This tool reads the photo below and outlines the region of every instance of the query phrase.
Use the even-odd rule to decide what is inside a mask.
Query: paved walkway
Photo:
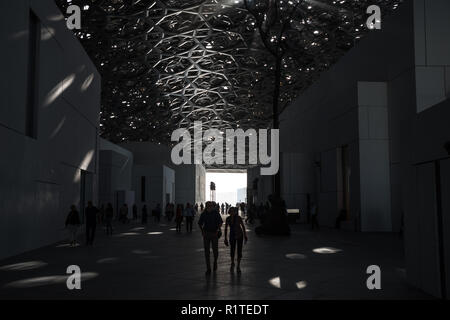
[[[119,225],[112,237],[107,237],[102,230],[97,230],[97,238],[93,247],[80,246],[71,248],[64,242],[35,250],[0,262],[0,299],[45,299],[49,298],[64,299],[420,299],[429,297],[406,284],[401,239],[396,235],[355,233],[323,229],[318,232],[311,232],[306,226],[298,225],[292,226],[293,235],[288,238],[257,237],[249,226],[249,242],[244,248],[244,258],[242,264],[242,275],[230,274],[228,248],[220,241],[219,271],[214,275],[205,277],[204,257],[200,233],[197,229],[191,234],[177,234],[173,225],[151,223],[146,228],[138,224]],[[372,264],[380,265],[382,272],[382,291],[369,291],[366,286],[366,268]],[[66,268],[72,264],[79,265],[82,271],[82,290],[68,290],[66,286]]]

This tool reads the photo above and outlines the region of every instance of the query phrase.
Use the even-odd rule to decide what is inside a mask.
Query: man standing
[[[206,206],[205,210],[201,215],[198,224],[202,232],[204,243],[204,249],[207,269],[206,274],[207,275],[211,274],[210,257],[210,247],[212,246],[213,253],[214,257],[214,263],[213,267],[214,273],[217,269],[218,251],[218,245],[219,233],[221,229],[223,222],[222,218],[217,209],[215,203],[210,201],[206,202]]]
[[[195,214],[195,212],[190,203],[187,203],[186,207],[183,213],[184,218],[185,216],[186,226],[186,231],[189,232],[187,233],[192,232],[193,221]]]
[[[97,215],[99,211],[94,205],[93,207],[92,201],[88,201],[88,205],[85,211],[86,221],[86,239],[87,237],[86,245],[93,245],[94,238],[95,236],[97,217]]]

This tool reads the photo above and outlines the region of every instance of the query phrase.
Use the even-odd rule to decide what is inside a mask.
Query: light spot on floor
[[[307,284],[307,282],[305,281],[298,281],[300,282],[296,282],[296,285],[297,289],[302,289],[306,288]]]
[[[48,276],[29,278],[21,280],[11,282],[5,285],[5,287],[20,288],[28,288],[45,286],[64,283],[68,280],[68,275],[54,275],[52,276]],[[92,272],[88,272],[84,273],[81,273],[81,281],[85,281],[94,278],[98,276],[98,273]]]
[[[71,247],[73,246],[70,244],[62,244],[55,246],[58,248],[64,248]],[[77,243],[72,247],[78,247],[81,245],[78,243]]]
[[[343,251],[340,249],[335,248],[331,247],[323,247],[321,248],[317,248],[313,249],[313,252],[321,254],[332,254],[337,253]]]
[[[277,288],[281,288],[281,281],[280,277],[275,277],[271,279],[270,278],[269,282],[272,286]]]
[[[40,261],[26,261],[28,262],[24,262],[7,265],[0,267],[1,272],[2,271],[20,271],[31,270],[46,266],[48,264],[47,263]]]
[[[114,236],[118,237],[131,236],[137,235],[140,235],[140,233],[132,232],[123,232],[125,233],[121,233],[117,235]]]
[[[104,263],[110,263],[118,261],[119,259],[115,257],[107,257],[109,258],[105,258],[97,260],[97,263],[103,264]]]
[[[289,259],[295,260],[306,259],[306,255],[301,254],[297,253],[288,253],[290,254],[286,254],[285,257]]]
[[[132,253],[136,254],[140,254],[140,255],[144,254],[148,254],[151,252],[148,250],[133,250]]]

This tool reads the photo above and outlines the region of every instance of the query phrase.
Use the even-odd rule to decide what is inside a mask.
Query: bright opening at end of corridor
[[[208,170],[206,173],[206,179],[205,190],[206,200],[215,201],[219,203],[227,203],[233,205],[242,202],[246,202],[247,195],[247,174],[246,170]],[[215,183],[215,191],[211,189],[211,182]]]

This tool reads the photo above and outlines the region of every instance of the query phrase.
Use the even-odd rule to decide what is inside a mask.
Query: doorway
[[[239,202],[246,202],[247,194],[247,170],[218,170],[207,170],[206,173],[205,194],[210,195],[211,193],[209,189],[212,181],[215,185],[215,201],[219,203],[227,203],[233,205]],[[210,196],[208,196],[207,201],[211,201]]]

